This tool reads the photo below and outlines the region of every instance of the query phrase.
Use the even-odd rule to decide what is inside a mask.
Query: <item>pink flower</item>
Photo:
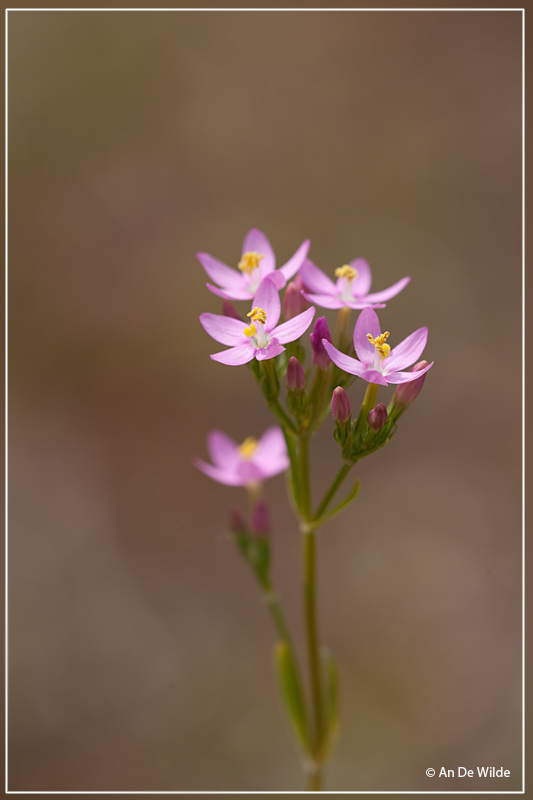
[[[333,362],[344,371],[361,377],[368,382],[383,385],[404,383],[418,379],[431,368],[434,362],[415,372],[402,371],[418,359],[424,349],[427,340],[428,330],[424,327],[417,330],[392,349],[386,342],[390,332],[381,333],[379,321],[376,313],[370,308],[365,308],[360,314],[355,326],[353,339],[355,351],[359,360],[348,356],[336,349],[327,339],[323,339],[324,346]]]
[[[239,446],[226,434],[219,430],[212,431],[208,434],[207,441],[209,454],[213,463],[212,465],[197,458],[193,460],[194,465],[211,478],[226,485],[241,486],[258,483],[277,474],[286,470],[289,465],[289,460],[285,441],[281,428],[275,426],[267,429],[259,440],[249,437]]]
[[[387,289],[376,293],[369,293],[371,285],[371,270],[365,259],[356,259],[349,264],[334,270],[337,277],[336,284],[310,260],[306,259],[300,271],[300,275],[305,285],[309,291],[304,291],[303,296],[309,301],[323,308],[339,309],[346,306],[353,309],[362,309],[369,306],[377,308],[384,307],[383,301],[390,299],[399,293],[410,281],[410,277],[405,277]]]
[[[267,237],[258,228],[252,228],[246,235],[244,240],[241,259],[238,264],[238,271],[231,268],[209,254],[200,252],[196,254],[198,259],[208,275],[218,286],[207,283],[207,287],[215,294],[225,299],[244,300],[252,299],[256,293],[262,281],[267,275],[271,275],[278,290],[283,289],[287,281],[297,273],[306,257],[310,246],[310,240],[305,240],[291,258],[281,267],[276,272],[276,264],[274,252]]]
[[[278,326],[281,309],[279,295],[272,279],[269,275],[261,284],[253,300],[249,324],[244,323],[230,317],[206,313],[200,314],[200,321],[203,327],[210,336],[222,344],[231,346],[227,350],[211,355],[212,360],[229,365],[242,365],[255,358],[260,361],[275,357],[286,349],[283,344],[297,340],[311,324],[315,311],[313,307]]]

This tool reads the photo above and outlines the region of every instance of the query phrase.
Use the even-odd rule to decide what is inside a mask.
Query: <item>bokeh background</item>
[[[300,765],[281,708],[270,661],[275,632],[247,568],[226,535],[228,510],[245,506],[244,491],[218,486],[190,466],[194,455],[205,457],[206,430],[220,426],[237,440],[260,435],[271,421],[249,370],[214,364],[208,355],[218,349],[197,323],[201,311],[220,312],[194,252],[204,250],[236,266],[245,232],[254,225],[266,231],[282,264],[308,236],[313,260],[327,272],[360,255],[371,263],[376,291],[409,274],[413,282],[380,313],[395,342],[423,324],[431,329],[425,355],[436,363],[391,445],[355,469],[363,485],[355,507],[323,529],[319,544],[320,624],[324,640],[340,664],[343,729],[328,772],[326,788],[351,791],[520,789],[521,758],[521,12],[9,12],[9,456],[10,474],[9,597],[9,789],[24,790],[295,790],[302,788]],[[298,534],[281,475],[266,486],[274,517],[275,579],[300,648],[302,643]],[[315,492],[326,487],[339,462],[330,421],[313,444]],[[509,779],[426,778],[425,768],[501,766],[512,771]],[[364,391],[358,383],[349,392],[355,406]]]

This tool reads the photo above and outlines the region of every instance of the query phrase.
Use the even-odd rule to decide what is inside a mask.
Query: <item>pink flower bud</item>
[[[347,423],[351,415],[351,408],[349,400],[345,390],[341,387],[337,387],[334,391],[332,396],[331,407],[332,415],[335,421],[341,424]]]
[[[224,298],[222,306],[222,312],[223,316],[230,317],[238,320],[242,322],[242,318],[239,313],[235,308],[231,302]]]
[[[303,311],[304,299],[301,294],[300,290],[297,286],[295,282],[290,282],[287,286],[285,293],[283,304],[283,316],[286,321],[298,315]]]
[[[251,528],[254,534],[258,536],[265,537],[269,535],[270,531],[270,515],[267,504],[262,500],[258,500],[253,511],[251,521]]]
[[[230,528],[233,534],[238,535],[243,535],[247,533],[247,525],[245,520],[241,512],[237,509],[233,509],[230,513]]]
[[[310,336],[312,347],[312,354],[313,364],[321,369],[326,369],[331,362],[331,360],[322,343],[322,340],[325,339],[332,344],[332,339],[325,316],[316,320],[313,331]]]
[[[387,410],[385,404],[379,403],[372,409],[368,415],[367,421],[369,426],[373,431],[377,431],[381,429],[385,423],[387,419]]]
[[[392,400],[392,408],[396,414],[401,414],[416,398],[422,389],[427,372],[418,379],[398,385],[394,393]],[[411,372],[416,372],[424,369],[427,365],[427,361],[423,360],[412,367]]]
[[[291,392],[300,393],[304,389],[306,380],[304,371],[298,359],[294,356],[289,359],[287,367],[286,379],[287,387]]]

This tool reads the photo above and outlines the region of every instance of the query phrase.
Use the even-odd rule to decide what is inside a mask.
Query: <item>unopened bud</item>
[[[232,509],[230,513],[230,528],[233,534],[238,535],[245,535],[247,532],[247,524],[241,512],[236,509]]]
[[[242,322],[242,318],[239,313],[235,308],[228,300],[224,299],[222,306],[222,312],[223,316],[230,317],[238,320]]]
[[[291,392],[298,393],[302,392],[305,386],[306,379],[304,371],[299,361],[296,357],[292,356],[289,360],[287,367],[286,378],[287,387]]]
[[[316,320],[313,331],[310,336],[312,347],[312,354],[313,364],[321,369],[326,369],[331,362],[331,360],[322,343],[322,340],[325,339],[332,344],[332,338],[325,317],[321,317]]]
[[[345,390],[341,387],[337,387],[333,393],[331,403],[331,410],[334,420],[340,424],[346,423],[349,419],[351,415],[351,408],[349,400]]]
[[[270,515],[267,504],[262,500],[258,500],[253,511],[251,521],[251,527],[252,531],[256,536],[263,537],[267,537],[270,532]]]
[[[392,398],[391,407],[397,416],[402,413],[416,398],[422,389],[427,373],[425,373],[420,378],[407,382],[398,385]],[[411,372],[416,372],[424,369],[427,365],[427,361],[423,360],[412,367]]]
[[[286,321],[300,314],[303,310],[303,303],[304,299],[301,294],[300,290],[297,286],[295,282],[290,282],[287,286],[285,293],[283,304],[283,316]]]
[[[385,423],[387,419],[387,410],[385,404],[379,403],[372,409],[368,415],[367,421],[370,429],[374,431],[377,431],[381,429]]]

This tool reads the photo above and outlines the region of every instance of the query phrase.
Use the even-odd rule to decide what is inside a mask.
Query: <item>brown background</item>
[[[313,260],[327,272],[360,255],[370,260],[376,291],[409,274],[413,282],[380,313],[393,344],[422,324],[431,328],[425,356],[436,362],[391,446],[356,468],[363,487],[354,508],[324,528],[319,545],[320,621],[324,640],[340,662],[343,732],[328,772],[327,788],[341,790],[500,790],[521,788],[521,534],[521,13],[513,12],[17,12],[9,13],[10,625],[10,790],[299,790],[302,782],[270,667],[274,633],[251,576],[226,536],[227,509],[246,505],[243,491],[217,485],[193,469],[191,458],[205,455],[206,430],[219,426],[239,441],[262,432],[271,421],[248,369],[215,365],[208,355],[220,348],[200,329],[198,314],[220,309],[193,254],[202,249],[235,266],[245,231],[256,225],[269,235],[280,264],[309,236]],[[298,535],[280,476],[266,486],[274,517],[275,578],[298,642],[302,645]],[[339,461],[329,419],[313,446],[315,491],[325,488]],[[426,778],[425,768],[499,766],[512,770],[508,780]],[[349,392],[354,407],[363,395],[358,383]]]

